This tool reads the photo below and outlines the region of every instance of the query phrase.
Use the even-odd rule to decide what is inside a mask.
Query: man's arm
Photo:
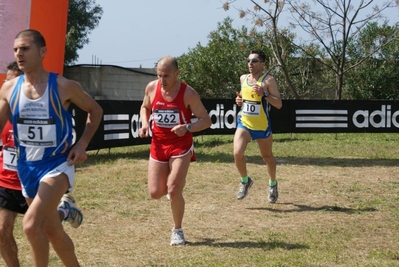
[[[145,93],[142,104],[140,110],[140,116],[141,126],[139,130],[139,135],[142,139],[149,136],[149,122],[151,111],[151,96],[153,91],[156,87],[154,82],[155,81],[151,82],[146,86]]]
[[[60,94],[66,98],[63,98],[64,102],[69,102],[74,104],[81,109],[87,113],[87,118],[85,128],[81,137],[73,147],[70,152],[68,156],[68,160],[70,165],[77,163],[82,162],[87,159],[86,150],[87,146],[94,135],[102,119],[103,111],[100,105],[89,95],[85,92],[81,86],[77,82],[60,77],[57,81],[59,88]]]
[[[264,85],[264,91],[269,93],[269,96],[266,97],[266,100],[273,106],[278,109],[280,109],[282,106],[282,102],[279,90],[278,91],[276,80],[271,76],[270,76],[265,80]]]
[[[212,123],[211,119],[198,94],[195,90],[188,86],[184,98],[184,100],[187,105],[191,110],[194,115],[197,119],[198,120],[191,124],[191,132],[197,132],[205,129],[210,127]]]
[[[3,84],[0,90],[0,133],[1,133],[5,125],[9,119],[11,114],[10,106],[9,105],[8,100],[8,96],[9,92],[12,88],[11,82],[7,82]]]
[[[235,99],[237,106],[241,107],[243,103],[242,94],[241,90],[240,88],[240,92],[236,92],[236,99]],[[245,77],[248,75],[246,74],[240,76],[240,85],[242,85],[243,81],[244,83]]]

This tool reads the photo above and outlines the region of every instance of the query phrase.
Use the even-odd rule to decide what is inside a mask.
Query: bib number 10
[[[254,102],[244,101],[242,111],[242,113],[248,116],[259,116],[260,114],[260,110],[261,106],[259,102]]]

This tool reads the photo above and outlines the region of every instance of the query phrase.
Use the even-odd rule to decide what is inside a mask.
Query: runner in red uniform
[[[139,131],[140,137],[148,137],[151,127],[152,135],[152,140],[150,152],[150,158],[148,166],[148,187],[150,195],[154,199],[158,199],[167,194],[169,195],[174,224],[170,245],[184,245],[185,241],[182,226],[185,204],[182,192],[184,187],[190,161],[195,160],[192,132],[201,131],[211,126],[211,120],[197,93],[194,89],[178,80],[179,71],[176,59],[172,57],[165,57],[160,59],[157,65],[157,71],[158,79],[151,82],[147,85],[140,113],[142,125]],[[193,113],[197,120],[191,124],[191,117]]]
[[[191,151],[192,157],[191,161],[195,161],[195,157],[193,151],[193,137],[190,131],[180,137],[170,130],[180,124],[191,124],[191,119],[192,113],[190,109],[186,108],[184,101],[184,97],[187,86],[185,83],[181,83],[176,97],[170,102],[165,101],[162,95],[162,85],[158,81],[154,100],[151,103],[152,109],[152,144],[150,154],[151,159],[160,162],[168,162],[170,158],[179,157],[183,156]]]

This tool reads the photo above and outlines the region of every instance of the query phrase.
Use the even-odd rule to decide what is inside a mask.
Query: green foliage
[[[70,0],[69,3],[67,30],[66,40],[65,55],[64,64],[69,65],[73,63],[77,60],[79,56],[77,51],[83,48],[84,45],[89,43],[89,38],[87,37],[91,31],[97,27],[103,13],[103,10],[101,6],[95,4],[95,0]]]
[[[349,53],[351,60],[357,60],[360,58],[367,58],[364,62],[346,76],[345,83],[345,89],[346,97],[359,100],[368,99],[389,99],[387,100],[399,99],[399,25],[390,26],[385,23],[380,26],[376,23],[370,23],[361,33],[359,38],[351,43]],[[377,53],[372,53],[381,43],[385,43],[389,39],[393,40],[386,45],[379,49]],[[369,53],[374,55],[368,58]],[[396,35],[396,39],[391,37]]]
[[[211,32],[208,37],[209,41],[206,47],[198,43],[194,49],[190,49],[188,53],[179,57],[180,78],[192,86],[203,98],[230,98],[235,97],[235,92],[240,91],[240,75],[248,72],[246,58],[252,49],[262,49],[270,59],[271,55],[264,37],[253,29],[249,30],[245,27],[238,29],[232,28],[232,18],[226,18],[222,23],[218,23],[217,30]]]
[[[256,48],[265,51],[267,62],[265,71],[270,72],[277,80],[280,91],[285,100],[295,98],[285,78],[280,65],[273,54],[273,35],[268,31],[260,32],[253,28],[249,30],[245,27],[238,29],[233,28],[231,18],[226,18],[223,22],[219,23],[217,29],[209,34],[209,42],[205,47],[200,43],[193,49],[179,57],[180,78],[192,86],[203,98],[230,98],[235,97],[235,92],[240,91],[239,77],[243,74],[248,72],[247,64],[245,60],[252,49]],[[323,66],[293,45],[294,34],[285,29],[277,33],[278,43],[278,50],[284,61],[286,70],[290,76],[292,84],[298,89],[298,93],[305,98],[329,98],[328,92],[335,82],[325,82],[332,77],[331,71],[322,70]],[[321,52],[318,46],[314,46],[307,49],[318,56]]]

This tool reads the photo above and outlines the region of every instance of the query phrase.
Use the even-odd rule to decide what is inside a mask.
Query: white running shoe
[[[82,224],[83,220],[83,215],[80,209],[78,209],[76,205],[75,200],[72,196],[68,194],[64,194],[62,197],[58,206],[58,208],[66,209],[68,210],[68,214],[67,218],[64,219],[65,222],[69,222],[70,224],[73,228],[77,228]]]
[[[276,185],[272,186],[269,186],[268,199],[270,203],[275,203],[277,200],[279,195],[278,190],[278,183],[276,180]]]
[[[246,183],[240,182],[239,186],[239,190],[237,194],[237,199],[240,200],[244,199],[247,196],[249,188],[253,185],[253,180],[249,177],[248,176],[248,181]]]
[[[185,242],[183,230],[181,228],[177,229],[173,228],[172,230],[171,239],[170,245],[173,246],[181,246],[185,245]]]

